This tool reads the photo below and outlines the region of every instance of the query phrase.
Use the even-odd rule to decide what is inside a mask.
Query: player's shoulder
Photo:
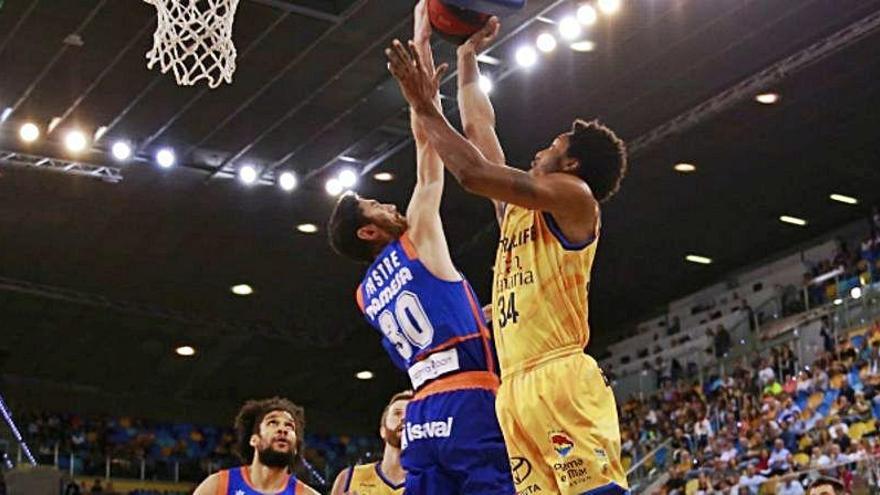
[[[193,493],[193,495],[215,495],[219,493],[224,484],[228,484],[229,470],[222,470],[209,475],[206,479],[202,481]]]
[[[307,485],[301,481],[297,481],[296,495],[322,495],[318,491]]]

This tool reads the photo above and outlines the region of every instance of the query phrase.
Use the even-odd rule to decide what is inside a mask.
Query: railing
[[[637,453],[633,460],[633,464],[629,468],[626,474],[629,484],[631,493],[636,494],[642,492],[664,474],[667,461],[670,456],[670,451],[669,447],[672,439],[668,438],[652,448],[649,452],[644,455],[638,456],[638,448],[636,448]]]

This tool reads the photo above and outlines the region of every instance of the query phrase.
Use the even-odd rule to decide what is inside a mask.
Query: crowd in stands
[[[657,395],[646,399],[634,398],[621,405],[622,447],[626,464],[634,462],[665,439],[671,439],[667,447],[661,447],[651,461],[654,467],[670,473],[662,492],[700,495],[715,493],[757,495],[761,493],[802,494],[808,478],[821,475],[840,478],[850,492],[855,470],[876,488],[879,483],[877,463],[860,462],[880,456],[880,439],[875,422],[880,418],[880,324],[878,320],[865,334],[841,339],[836,346],[828,331],[823,351],[810,366],[800,366],[792,349],[784,345],[773,349],[768,357],[740,361],[729,374],[712,377],[701,384],[680,380],[665,379]]]
[[[15,416],[27,441],[40,464],[54,464],[57,449],[57,466],[66,471],[70,468],[72,454],[76,474],[103,476],[109,458],[113,477],[139,479],[142,459],[146,480],[173,480],[176,463],[179,480],[197,482],[215,470],[241,464],[234,452],[235,436],[233,428],[179,423],[172,424],[125,417],[102,417],[73,414],[32,413]],[[359,459],[368,459],[382,450],[380,439],[371,437],[306,434],[304,458],[321,479],[329,479],[346,466]],[[311,478],[312,484],[320,486],[320,481],[305,467],[303,474]],[[109,493],[105,486],[100,493]]]

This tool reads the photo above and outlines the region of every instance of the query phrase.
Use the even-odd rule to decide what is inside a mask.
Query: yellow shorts
[[[511,462],[511,468],[518,495],[555,493],[566,495],[623,493],[629,489],[620,457],[620,435],[615,398],[595,360],[578,349],[571,349],[560,353],[528,370],[503,377],[497,396],[496,410]]]

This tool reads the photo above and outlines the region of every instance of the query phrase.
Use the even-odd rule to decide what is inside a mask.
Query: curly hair
[[[569,157],[577,159],[580,165],[576,174],[588,184],[597,201],[602,203],[610,199],[619,189],[621,183],[627,172],[628,167],[626,147],[623,141],[609,128],[595,120],[588,122],[578,119],[573,122],[567,153]]]
[[[236,416],[234,424],[237,438],[237,454],[244,463],[249,463],[253,461],[255,450],[250,444],[250,439],[253,434],[259,434],[260,424],[266,415],[274,411],[283,411],[289,413],[294,419],[296,438],[294,464],[298,461],[302,453],[302,448],[305,424],[305,418],[304,409],[287,399],[276,396],[268,399],[247,401],[242,407]]]

